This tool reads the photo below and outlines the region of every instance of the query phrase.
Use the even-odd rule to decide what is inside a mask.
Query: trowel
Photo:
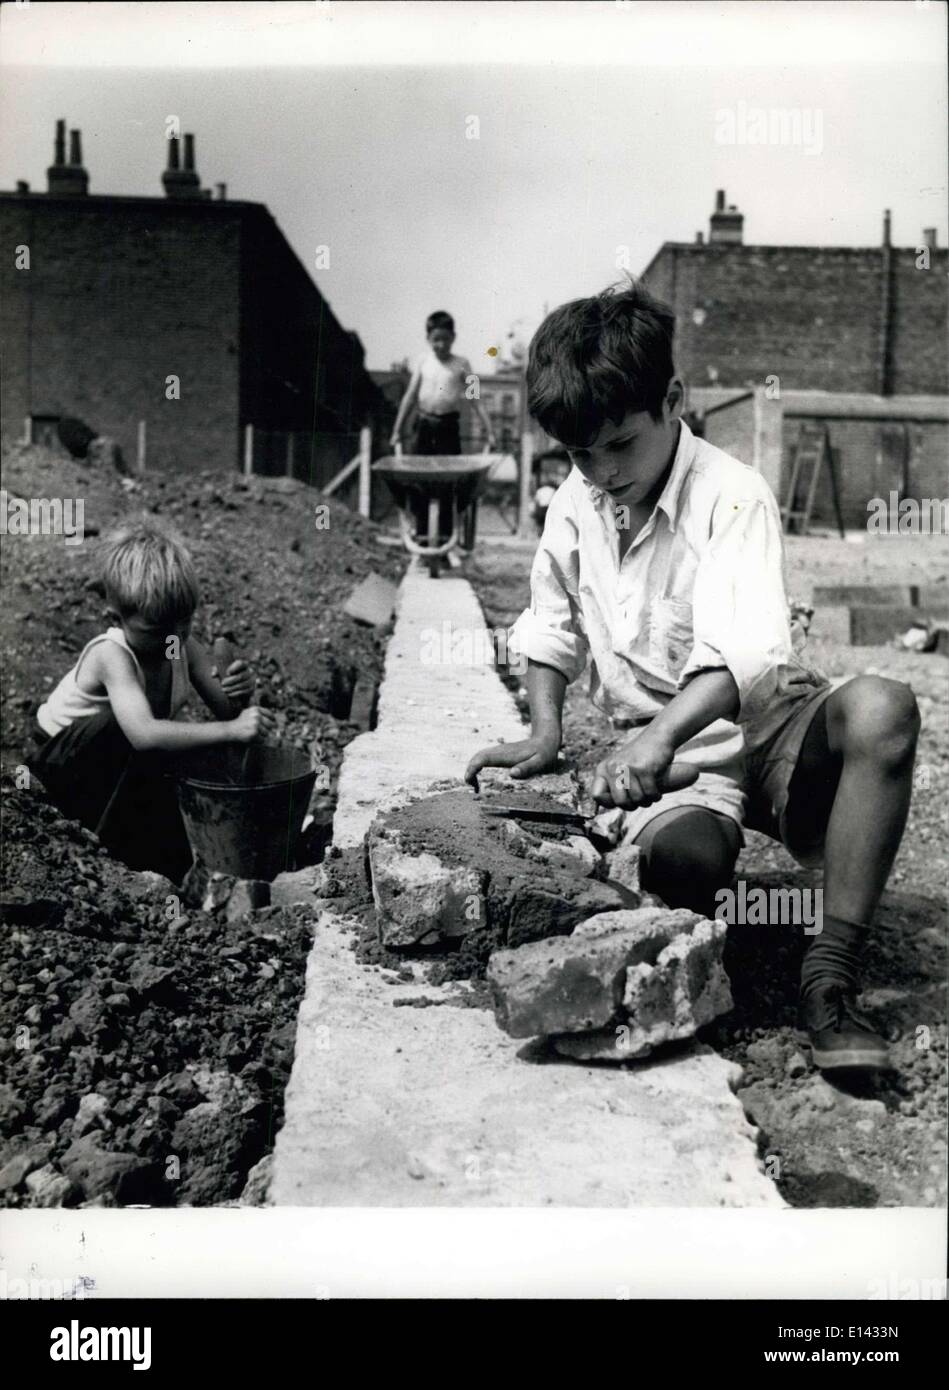
[[[575,811],[554,804],[549,808],[541,808],[534,806],[519,806],[513,801],[486,801],[482,803],[482,812],[487,816],[516,819],[538,823],[574,827],[582,833],[589,833],[595,817],[610,807],[598,805],[588,796],[581,799],[582,809]],[[677,791],[696,782],[699,773],[693,765],[681,762],[671,765],[657,784],[661,792]],[[476,777],[472,784],[476,797],[481,791]]]

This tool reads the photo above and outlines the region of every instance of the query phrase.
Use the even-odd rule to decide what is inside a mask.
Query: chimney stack
[[[937,250],[937,229],[934,227],[923,229],[923,241],[925,246],[930,250]]]
[[[81,133],[77,130],[70,131],[70,162],[66,163],[65,148],[66,120],[57,120],[54,150],[54,164],[47,169],[48,185],[48,194],[58,196],[84,196],[88,194],[88,173],[82,165],[81,144]]]
[[[225,201],[227,196],[227,184],[219,181],[215,186],[217,200],[221,201]]]
[[[717,190],[715,209],[710,219],[709,236],[709,244],[743,244],[743,216],[734,205],[725,205],[725,190]]]
[[[30,193],[30,186],[28,181],[21,180],[17,180],[16,185],[16,191],[18,195],[25,195]]]
[[[180,142],[177,136],[171,136],[168,140],[168,166],[162,175],[162,183],[167,197],[193,199],[202,197],[199,178],[195,170],[194,145],[194,135],[189,133],[184,135],[184,168],[180,162]]]
[[[697,230],[695,236],[695,244],[700,245],[704,245],[704,234],[701,230]]]

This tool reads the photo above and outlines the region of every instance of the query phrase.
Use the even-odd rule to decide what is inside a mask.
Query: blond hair
[[[191,619],[199,601],[199,589],[191,557],[182,543],[152,519],[145,517],[113,531],[106,539],[102,565],[102,578],[108,601],[114,605],[123,618],[138,614],[150,623],[171,625]]]

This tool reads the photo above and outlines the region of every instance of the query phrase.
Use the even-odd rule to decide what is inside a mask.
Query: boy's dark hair
[[[436,311],[429,315],[426,321],[426,335],[437,329],[444,329],[452,333],[456,332],[453,317],[445,311]]]
[[[674,311],[632,280],[591,297],[563,304],[546,317],[531,342],[527,372],[528,410],[550,436],[569,447],[585,448],[593,441],[607,420],[618,426],[628,412],[647,411],[654,420],[660,420],[667,388],[674,374],[672,349],[675,323]]]

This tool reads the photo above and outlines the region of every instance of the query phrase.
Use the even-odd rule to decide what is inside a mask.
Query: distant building
[[[749,245],[743,241],[743,214],[718,191],[707,240],[700,231],[693,243],[665,242],[641,274],[647,286],[673,307],[677,316],[677,366],[694,388],[749,386],[777,374],[784,389],[906,394],[946,394],[949,390],[947,335],[949,331],[949,250],[937,248],[935,230],[925,231],[918,247],[892,247],[889,212],[884,216],[882,244],[873,248]]]
[[[942,497],[946,491],[946,460],[949,455],[949,335],[948,250],[936,246],[936,232],[926,229],[918,247],[893,247],[889,212],[884,215],[881,246],[860,248],[746,245],[743,238],[744,215],[718,191],[707,240],[700,231],[694,243],[665,242],[642,273],[642,280],[676,312],[676,365],[687,385],[689,406],[709,440],[762,470],[780,500],[785,501],[793,460],[801,435],[825,427],[838,473],[845,523],[859,528],[866,524],[868,499],[896,491],[902,498]],[[819,523],[833,518],[830,481],[826,468],[819,479],[814,516]]]
[[[0,195],[0,235],[2,239],[3,437],[21,437],[26,420],[49,430],[62,415],[79,417],[100,434],[114,437],[133,466],[143,421],[148,470],[240,467],[250,427],[256,470],[293,473],[321,484],[355,452],[359,427],[378,418],[384,404],[364,365],[364,350],[357,334],[342,327],[264,204],[228,199],[224,185],[202,190],[195,166],[194,136],[169,140],[162,198],[90,194],[78,130],[71,132],[70,159],[66,160],[64,121],[59,121],[46,193],[31,192],[26,182]],[[27,248],[29,267],[17,268],[18,248]]]

